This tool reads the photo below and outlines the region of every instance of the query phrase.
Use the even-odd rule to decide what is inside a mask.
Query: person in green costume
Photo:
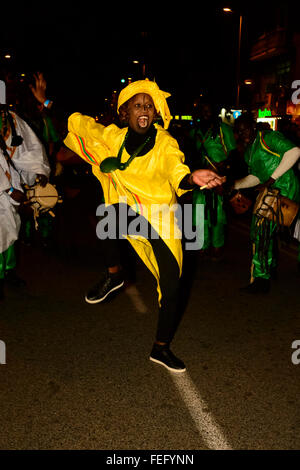
[[[217,113],[212,104],[199,101],[194,102],[193,123],[193,128],[190,133],[188,141],[188,145],[185,151],[188,163],[192,170],[199,167],[213,170],[223,176],[228,176],[230,153],[237,148],[233,132],[233,127],[225,123],[220,120]],[[197,205],[202,203],[205,207],[204,240],[203,252],[212,256],[212,259],[219,259],[223,254],[225,242],[225,230],[227,219],[224,204],[223,188],[218,188],[214,191],[206,191],[195,190],[193,196],[193,225],[197,226],[196,214]]]
[[[280,132],[268,130],[262,131],[257,131],[255,122],[251,114],[245,113],[235,121],[235,130],[245,148],[245,159],[249,169],[249,175],[242,179],[235,182],[234,190],[256,187],[259,191],[267,188],[278,188],[281,195],[295,202],[300,202],[300,184],[292,168],[300,157],[300,149]],[[277,264],[276,252],[277,248],[277,235],[280,228],[278,222],[259,218],[254,214],[251,229],[251,238],[253,242],[252,283],[242,290],[251,293],[268,293],[270,289],[270,281],[272,277],[272,273],[276,272]]]

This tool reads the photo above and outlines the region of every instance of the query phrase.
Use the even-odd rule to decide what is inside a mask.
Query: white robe
[[[8,149],[8,153],[12,159],[15,168],[8,164],[1,149],[0,151],[0,253],[5,252],[18,238],[21,222],[17,209],[18,205],[5,191],[11,187],[23,191],[22,184],[33,185],[37,174],[42,174],[48,177],[50,173],[50,168],[44,147],[30,127],[19,117],[13,113],[11,113],[14,119],[16,128],[17,135],[20,135],[23,139],[23,143],[18,147],[14,148],[10,147],[11,139],[11,134],[7,139],[6,144]],[[10,175],[11,179],[6,175]]]

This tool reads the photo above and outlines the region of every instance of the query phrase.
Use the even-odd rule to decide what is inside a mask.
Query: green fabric
[[[213,197],[213,201],[215,204],[212,210],[208,210],[207,204],[208,197],[206,191],[194,190],[193,195],[193,225],[196,226],[196,208],[197,204],[202,204],[206,206],[205,209],[204,232],[205,236],[203,249],[206,249],[211,246],[215,248],[219,248],[224,246],[225,242],[225,226],[227,222],[227,217],[223,205],[223,197],[219,195]]]
[[[12,245],[4,252],[0,254],[0,280],[4,280],[5,272],[12,270],[16,268],[16,255],[14,245]]]
[[[48,239],[52,236],[53,230],[53,218],[49,213],[45,213],[40,215],[38,221],[39,226],[38,227],[39,232],[40,232],[43,239]],[[24,229],[25,239],[30,242],[33,238],[33,234],[35,230],[35,227],[34,220],[31,216],[31,218],[26,220],[24,224]]]
[[[45,142],[50,143],[50,142],[57,143],[59,140],[59,136],[50,117],[48,116],[43,116],[44,125],[43,132],[43,138]]]
[[[199,167],[213,169],[205,157],[207,156],[212,163],[219,163],[226,160],[230,152],[236,148],[236,142],[234,137],[233,128],[225,123],[221,123],[218,135],[214,138],[210,128],[204,136],[201,130],[196,128],[191,131],[190,136],[196,143],[196,147],[199,153]],[[205,219],[204,228],[205,240],[203,250],[211,246],[218,248],[224,247],[225,242],[225,226],[227,222],[227,218],[224,208],[224,200],[222,196],[218,195],[214,200],[214,206],[211,211],[208,207],[208,198],[209,196],[207,191],[202,191],[195,189],[193,196],[193,223],[196,227],[196,204],[205,204]]]
[[[245,154],[245,159],[249,169],[249,173],[255,175],[263,183],[267,181],[272,175],[280,163],[284,154],[289,150],[295,147],[293,143],[284,137],[280,132],[268,131],[259,132],[253,144],[248,147]],[[279,189],[282,195],[300,203],[300,187],[299,182],[294,173],[293,169],[290,169],[275,182],[273,187]]]
[[[202,249],[205,250],[209,248],[210,246],[214,248],[222,248],[225,244],[225,228],[224,224],[220,224],[220,223],[215,226],[210,226],[210,228],[208,223],[205,223],[204,228],[204,244]]]
[[[221,125],[221,129],[223,133],[225,146],[227,153],[228,154],[232,151],[236,149],[236,141],[233,130],[233,127],[225,123],[222,123]]]
[[[253,277],[258,278],[271,279],[271,270],[277,266],[277,257],[275,252],[276,244],[275,240],[276,238],[277,226],[274,222],[263,220],[265,225],[261,225],[256,232],[256,226],[258,219],[253,215],[251,230],[251,238],[253,242],[255,247],[252,261],[253,265]],[[262,241],[264,236],[263,231],[267,227],[270,235],[266,241],[264,246],[264,250],[262,252]]]
[[[285,153],[295,147],[293,143],[284,137],[280,132],[268,131],[258,133],[254,143],[246,149],[245,158],[249,168],[249,173],[255,175],[263,183],[269,179],[279,165]],[[258,230],[255,229],[257,225],[258,220],[254,215],[251,230],[251,238],[255,247],[253,258],[253,278],[259,278],[270,279],[270,272],[272,268],[276,267],[277,261],[277,257],[275,253],[277,226],[273,221],[262,220]],[[273,187],[280,190],[281,195],[295,201],[300,202],[300,187],[299,182],[293,170],[294,169],[290,169],[275,182]]]
[[[39,229],[43,239],[48,239],[51,237],[53,230],[53,217],[48,213],[44,214],[42,214],[39,218]]]
[[[213,162],[219,163],[225,160],[230,152],[236,148],[236,143],[232,127],[224,123],[220,123],[220,130],[217,136],[213,137],[211,128],[208,130],[206,134],[203,134],[201,130],[196,128],[191,131],[190,136],[196,143],[196,147],[200,154],[201,162],[202,164],[209,165],[205,157],[206,156]]]

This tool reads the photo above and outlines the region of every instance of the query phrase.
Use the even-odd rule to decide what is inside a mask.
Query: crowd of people
[[[300,156],[299,139],[294,128],[282,125],[282,132],[259,128],[251,113],[245,113],[232,125],[221,121],[214,103],[197,100],[194,104],[192,125],[190,131],[179,144],[169,128],[172,120],[167,101],[169,93],[162,91],[154,81],[142,80],[131,83],[121,91],[117,105],[118,118],[113,124],[105,125],[91,117],[76,113],[68,117],[47,96],[47,85],[42,73],[35,73],[31,82],[25,84],[14,113],[1,105],[0,198],[0,299],[4,300],[4,286],[6,282],[23,283],[17,276],[14,245],[19,237],[28,245],[34,241],[33,215],[25,207],[24,185],[54,183],[66,198],[63,204],[72,205],[74,196],[87,194],[95,209],[101,202],[114,211],[116,224],[124,210],[129,214],[129,222],[115,226],[121,237],[111,237],[101,240],[106,269],[105,274],[85,295],[86,302],[93,305],[100,304],[122,289],[126,281],[126,273],[123,266],[124,252],[131,246],[157,280],[159,311],[157,333],[149,359],[177,373],[186,371],[185,363],[173,354],[170,347],[183,314],[179,301],[184,252],[178,224],[173,208],[179,200],[189,197],[193,205],[193,227],[204,225],[204,243],[199,253],[216,261],[222,259],[226,246],[226,231],[228,206],[237,194],[252,198],[252,207],[257,195],[270,190],[276,191],[277,210],[273,210],[271,219],[254,212],[251,228],[253,255],[250,284],[244,288],[246,293],[265,294],[270,291],[270,283],[277,270],[278,237],[286,231],[280,207],[282,196],[293,202],[299,211],[300,197],[300,185],[297,167]],[[43,246],[48,247],[53,242],[55,229],[52,217],[46,212],[39,219],[39,229]],[[131,226],[146,228],[141,236],[131,232]],[[204,221],[197,217],[199,204],[204,207]],[[166,206],[163,219],[159,209],[152,208]]]

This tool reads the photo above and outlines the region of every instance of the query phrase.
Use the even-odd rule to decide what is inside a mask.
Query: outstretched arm
[[[251,174],[247,176],[246,177],[236,181],[234,185],[234,189],[237,190],[243,189],[252,188],[260,184],[260,180],[254,175]]]
[[[212,189],[217,187],[220,186],[226,182],[226,177],[222,177],[210,170],[202,169],[200,169],[195,171],[190,175],[189,182],[200,187],[200,189]]]
[[[300,148],[298,147],[294,147],[294,148],[288,151],[284,154],[282,159],[279,165],[271,177],[274,181],[278,179],[285,173],[294,166],[295,163],[299,160],[300,156]]]

